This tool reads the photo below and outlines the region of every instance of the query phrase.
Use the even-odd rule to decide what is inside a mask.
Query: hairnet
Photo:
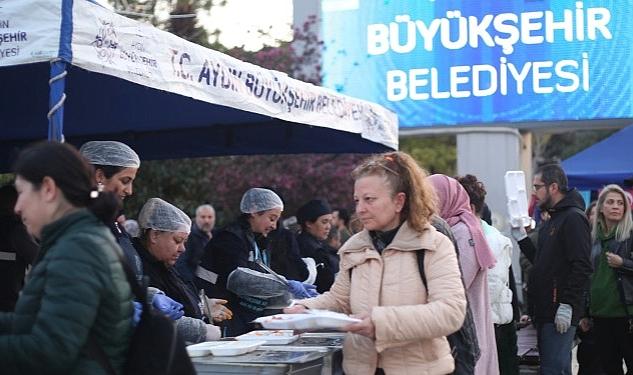
[[[122,167],[131,167],[136,168],[140,167],[140,161],[139,157],[135,151],[125,144],[117,141],[91,141],[82,145],[80,149],[81,154],[93,165],[98,165]]]
[[[140,212],[138,220],[139,226],[143,229],[151,229],[170,232],[181,232],[190,233],[191,225],[191,220],[183,211],[171,204],[159,198],[150,198],[144,205]]]
[[[240,209],[242,213],[253,213],[270,210],[276,208],[283,210],[284,206],[280,197],[274,192],[268,189],[260,188],[252,188],[246,191],[242,197],[240,205]]]

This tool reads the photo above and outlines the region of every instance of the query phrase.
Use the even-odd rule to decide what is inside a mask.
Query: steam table
[[[198,374],[254,374],[283,375],[287,374],[298,375],[342,375],[342,355],[341,351],[344,335],[339,332],[324,332],[320,333],[303,333],[298,340],[288,345],[277,345],[263,346],[253,352],[237,356],[217,356],[193,357],[192,361]]]

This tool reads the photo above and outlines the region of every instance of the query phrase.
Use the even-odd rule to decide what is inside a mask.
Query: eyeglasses
[[[399,177],[399,173],[393,169],[387,166],[383,160],[387,162],[391,162],[395,164],[395,161],[393,157],[389,155],[386,156],[382,158],[384,160],[378,159],[376,159],[371,161],[366,164],[367,167],[375,167],[377,166]]]
[[[536,191],[537,191],[543,187],[547,186],[545,185],[547,184],[534,184],[533,186],[533,190]]]

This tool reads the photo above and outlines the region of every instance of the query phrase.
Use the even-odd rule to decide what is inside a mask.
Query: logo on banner
[[[99,59],[110,65],[117,65],[128,71],[128,73],[147,78],[153,76],[153,70],[158,70],[158,62],[145,47],[144,43],[144,36],[140,33],[134,34],[124,31],[117,33],[115,24],[109,20],[99,19],[101,25],[98,30],[97,34],[91,44],[95,49]]]
[[[119,44],[117,35],[113,23],[110,21],[104,20],[100,20],[101,24],[95,39],[91,44],[96,50],[99,59],[108,63],[112,64]]]

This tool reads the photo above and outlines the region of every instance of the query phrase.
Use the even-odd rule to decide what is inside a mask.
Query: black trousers
[[[595,331],[593,327],[587,332],[582,332],[579,328],[577,331],[577,337],[581,340],[577,347],[577,359],[579,367],[578,375],[604,375],[600,362],[600,358],[598,352],[598,345],[596,344]]]
[[[501,325],[495,324],[494,328],[498,355],[499,371],[501,375],[519,375],[519,366],[517,354],[518,349],[517,346],[517,331],[515,322],[513,321],[509,323]]]
[[[610,375],[623,375],[623,359],[628,369],[627,374],[633,374],[633,334],[629,332],[628,318],[599,318],[593,317],[594,324],[593,329],[595,333],[596,342],[599,356],[605,374]]]

